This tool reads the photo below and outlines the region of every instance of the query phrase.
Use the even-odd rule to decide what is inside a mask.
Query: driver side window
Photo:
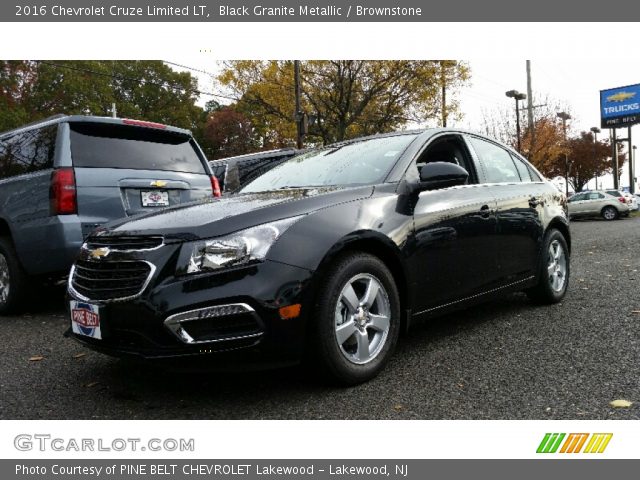
[[[426,164],[436,162],[444,162],[457,164],[463,168],[469,173],[469,177],[466,183],[471,184],[476,183],[474,171],[471,166],[471,161],[468,153],[463,141],[459,136],[452,135],[438,138],[432,142],[422,154],[418,158],[415,165],[419,176],[422,169]]]

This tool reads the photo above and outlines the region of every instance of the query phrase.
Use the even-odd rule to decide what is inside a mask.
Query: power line
[[[140,77],[134,77],[117,74],[110,74],[89,69],[68,65],[64,65],[42,60],[38,60],[35,62],[58,68],[87,73],[92,75],[116,79],[117,80],[126,80],[136,82],[140,84],[144,83],[157,86],[163,88],[168,88],[174,90],[186,90],[183,86],[171,84],[166,82],[156,82]],[[237,101],[237,99],[232,97],[205,91],[197,89],[193,89],[193,92],[199,95],[205,95],[227,99],[228,100]]]
[[[181,64],[169,61],[163,60],[163,63],[186,69],[191,70],[195,72],[202,73],[212,77],[216,79],[217,75],[210,72]]]

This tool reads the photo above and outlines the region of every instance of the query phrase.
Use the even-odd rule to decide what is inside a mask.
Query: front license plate
[[[169,206],[169,195],[167,191],[154,190],[152,191],[142,191],[141,195],[142,207],[160,207]]]
[[[97,339],[102,339],[101,332],[99,306],[80,301],[70,300],[70,308],[72,331],[77,334]]]

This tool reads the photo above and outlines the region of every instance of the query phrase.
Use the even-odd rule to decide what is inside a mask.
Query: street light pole
[[[597,140],[597,134],[601,132],[601,130],[597,127],[592,127],[589,131],[593,132],[594,138],[594,145],[593,149],[594,159],[594,166],[596,166],[597,158],[596,152]],[[598,190],[598,172],[596,169],[595,178],[595,190]]]
[[[565,147],[566,148],[567,139],[566,126],[566,122],[572,118],[568,113],[564,112],[559,112],[556,116],[562,119],[563,127],[563,132]],[[569,191],[568,190],[569,162],[568,159],[568,154],[565,149],[565,194],[568,196]]]
[[[521,137],[520,120],[519,105],[519,101],[527,98],[526,94],[518,92],[517,90],[512,90],[505,92],[505,95],[510,98],[514,98],[515,102],[516,110],[516,119],[517,141],[517,149],[520,154],[521,152]]]

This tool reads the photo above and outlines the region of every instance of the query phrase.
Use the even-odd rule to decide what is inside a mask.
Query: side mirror
[[[420,173],[420,188],[423,190],[432,190],[465,184],[470,174],[463,168],[457,164],[446,162],[432,162],[424,165]]]

